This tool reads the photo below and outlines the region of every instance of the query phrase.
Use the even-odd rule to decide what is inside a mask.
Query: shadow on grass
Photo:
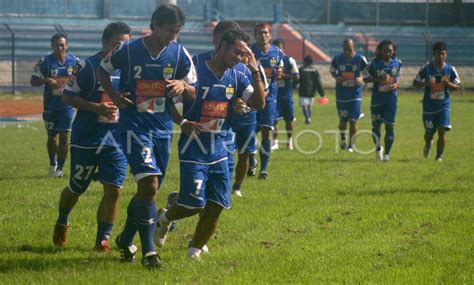
[[[349,195],[356,196],[381,196],[385,195],[404,194],[446,194],[454,192],[462,192],[462,189],[425,189],[427,190],[421,189],[386,189],[384,190],[364,191],[352,192],[342,191],[338,191],[337,194],[341,196]]]
[[[114,254],[103,254],[94,252],[90,249],[79,248],[70,248],[58,249],[52,246],[37,246],[23,245],[21,246],[7,248],[5,252],[13,253],[9,258],[5,256],[0,257],[0,273],[6,273],[15,272],[19,270],[38,271],[45,271],[50,269],[67,268],[94,267],[100,264],[103,265],[104,261],[108,261],[113,262]],[[117,263],[119,263],[119,259],[117,255]],[[77,256],[78,253],[82,256]]]

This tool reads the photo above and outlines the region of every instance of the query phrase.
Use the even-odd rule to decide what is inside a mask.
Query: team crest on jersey
[[[272,66],[276,65],[277,62],[275,57],[272,57],[270,60],[270,65],[272,65]]]
[[[357,65],[353,64],[355,65],[352,65],[352,71],[355,72],[357,71]]]
[[[174,71],[174,69],[169,63],[167,66],[163,68],[163,75],[164,79],[168,80],[172,79]]]
[[[72,75],[72,74],[74,70],[75,69],[71,66],[70,65],[67,69],[67,72],[69,76]]]
[[[226,98],[230,100],[233,97],[234,93],[234,87],[233,89],[232,85],[228,84],[230,85],[226,88]]]

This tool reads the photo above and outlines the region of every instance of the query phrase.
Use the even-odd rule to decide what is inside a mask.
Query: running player
[[[272,137],[272,132],[274,125],[276,109],[276,102],[278,89],[277,80],[281,78],[283,63],[283,52],[277,47],[270,44],[272,36],[272,26],[268,23],[260,23],[255,26],[254,31],[254,36],[257,42],[251,46],[251,48],[256,58],[264,68],[266,76],[270,84],[270,89],[265,101],[265,108],[257,112],[257,127],[262,136],[260,152],[261,167],[258,179],[267,179],[268,175],[268,165],[271,153]],[[256,161],[253,155],[250,156],[249,176],[254,176],[256,167]]]
[[[390,158],[389,156],[392,145],[394,141],[394,129],[397,106],[397,91],[400,78],[400,71],[402,64],[400,60],[396,57],[396,45],[390,40],[383,40],[378,45],[376,49],[376,57],[371,63],[368,71],[369,75],[364,80],[367,82],[373,82],[371,105],[372,130],[376,147],[376,159],[387,162]],[[384,123],[386,132],[384,140],[385,146],[385,150],[381,144],[381,132],[380,127]]]
[[[117,128],[118,118],[117,107],[113,105],[98,83],[95,72],[100,65],[100,61],[119,44],[130,39],[130,28],[125,23],[117,22],[109,24],[104,30],[102,37],[102,51],[88,58],[76,65],[62,96],[65,103],[78,109],[73,125],[71,137],[71,173],[68,187],[64,188],[60,196],[59,213],[53,236],[53,243],[61,248],[66,243],[69,215],[79,198],[87,189],[92,179],[97,179],[103,184],[104,192],[97,213],[98,230],[94,249],[101,252],[106,252],[110,250],[109,239],[117,213],[120,191],[126,175],[127,161],[117,142]],[[111,76],[114,89],[118,91],[120,72]]]
[[[423,110],[423,121],[425,129],[425,133],[424,137],[425,141],[423,152],[424,157],[428,158],[432,144],[434,134],[438,131],[437,150],[435,160],[441,162],[446,143],[445,133],[451,129],[450,116],[450,91],[454,91],[459,89],[461,83],[458,75],[454,67],[446,63],[447,53],[447,45],[443,42],[438,42],[433,45],[433,51],[434,61],[422,67],[414,81],[412,86],[419,87],[424,87]]]
[[[35,66],[30,82],[31,86],[40,86],[44,85],[43,100],[43,117],[48,135],[47,144],[47,148],[50,161],[49,176],[59,177],[63,177],[63,167],[67,156],[68,148],[68,134],[71,128],[73,113],[73,108],[62,103],[61,98],[64,89],[69,76],[72,74],[74,66],[79,62],[79,59],[73,55],[68,53],[68,42],[66,34],[55,34],[51,40],[51,45],[52,53],[42,58]]]
[[[314,101],[315,94],[317,90],[321,98],[325,96],[319,72],[313,64],[313,59],[310,55],[306,55],[303,60],[303,66],[299,70],[300,78],[299,83],[299,87],[300,105],[302,108],[303,113],[305,117],[305,124],[311,124],[311,116],[312,106]]]
[[[130,249],[137,230],[141,240],[143,257],[142,264],[150,268],[161,267],[161,262],[153,243],[153,233],[155,228],[157,211],[155,200],[155,196],[164,178],[169,157],[172,132],[172,121],[173,97],[183,96],[183,100],[194,100],[196,76],[194,66],[186,49],[175,41],[178,34],[185,21],[185,16],[181,9],[174,5],[162,5],[155,10],[152,16],[150,26],[152,31],[150,35],[121,45],[114,51],[112,55],[103,59],[97,72],[100,83],[116,106],[120,108],[119,128],[122,145],[132,172],[138,185],[136,194],[129,203],[127,211],[127,219],[124,229],[116,239],[123,261],[132,260],[134,253]],[[120,90],[130,92],[130,97],[124,97],[113,89],[110,80],[109,74],[113,74],[118,68],[121,72]]]
[[[287,137],[287,146],[289,150],[293,150],[293,145],[292,134],[294,127],[295,116],[294,115],[293,90],[293,82],[297,82],[299,79],[299,71],[295,60],[286,54],[285,53],[282,58],[284,67],[281,75],[281,79],[277,82],[278,87],[277,104],[277,114],[274,126],[274,137],[272,150],[279,148],[278,141],[278,120],[284,119]],[[277,39],[273,41],[273,45],[277,46],[284,54],[285,51],[284,40]]]
[[[159,245],[164,245],[171,221],[191,216],[201,212],[200,218],[188,250],[188,256],[199,260],[201,251],[213,233],[217,225],[218,219],[223,209],[230,207],[229,178],[226,145],[226,133],[229,129],[232,110],[234,105],[240,106],[240,112],[244,111],[245,104],[260,110],[264,105],[264,90],[255,58],[247,45],[249,39],[247,35],[239,31],[232,30],[225,32],[215,54],[210,60],[201,63],[196,67],[199,80],[197,86],[198,93],[195,101],[185,116],[185,120],[182,124],[182,133],[178,144],[180,160],[180,191],[178,201],[171,206],[169,210],[163,209],[159,215],[155,235],[155,242]],[[242,56],[248,56],[250,60],[248,66],[254,76],[252,85],[246,76],[232,68],[241,61]]]
[[[341,149],[353,152],[353,145],[355,142],[355,136],[357,132],[357,121],[361,114],[362,88],[364,71],[368,64],[364,56],[355,52],[355,45],[352,39],[346,38],[343,42],[343,53],[334,57],[331,63],[330,70],[331,75],[336,81],[336,102],[339,119],[339,129],[341,133]],[[350,126],[349,133],[349,143],[346,139],[347,125],[348,121]]]

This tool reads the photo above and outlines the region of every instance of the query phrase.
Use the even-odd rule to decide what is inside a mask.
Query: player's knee
[[[220,215],[224,208],[224,207],[218,204],[211,201],[207,201],[206,205],[204,209],[203,214],[204,215],[208,218],[214,219],[218,219]]]

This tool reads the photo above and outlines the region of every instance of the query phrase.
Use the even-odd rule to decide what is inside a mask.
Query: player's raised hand
[[[168,94],[168,96],[172,97],[176,97],[177,96],[182,95],[185,90],[186,86],[186,83],[182,80],[165,80],[166,84],[166,88],[169,89]]]
[[[200,134],[202,130],[202,126],[200,123],[192,121],[186,121],[181,125],[181,129],[184,134],[188,136],[191,136],[194,132],[196,136]]]
[[[248,62],[247,61],[247,66],[250,70],[252,73],[257,72],[259,71],[257,61],[254,54],[251,49],[247,46],[245,46],[245,51],[244,55],[246,58]]]

